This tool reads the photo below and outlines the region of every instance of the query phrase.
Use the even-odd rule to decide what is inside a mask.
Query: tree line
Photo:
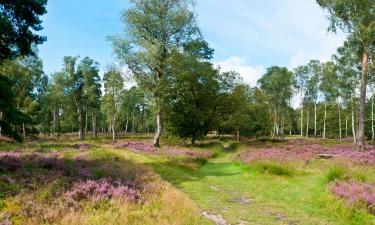
[[[374,43],[375,3],[371,1],[336,0],[317,0],[318,4],[327,11],[331,24],[329,29],[334,32],[340,29],[348,33],[348,38],[327,63],[313,60],[292,70],[284,67],[274,66],[268,68],[256,87],[247,86],[236,72],[223,72],[212,64],[214,51],[205,40],[199,28],[193,2],[188,0],[130,0],[131,6],[121,15],[125,28],[124,34],[109,37],[117,58],[100,76],[99,65],[94,59],[71,56],[64,57],[61,71],[47,75],[43,71],[42,61],[37,56],[36,44],[41,44],[45,39],[29,31],[16,35],[25,37],[26,41],[10,38],[25,29],[17,29],[18,26],[35,30],[41,30],[41,22],[38,17],[44,14],[46,1],[33,2],[33,7],[23,7],[29,3],[6,3],[2,9],[2,26],[10,28],[2,38],[8,36],[9,42],[3,41],[0,71],[1,106],[0,111],[0,134],[19,141],[29,136],[54,135],[59,138],[61,133],[76,132],[81,140],[88,134],[95,138],[98,132],[110,132],[115,142],[116,132],[155,133],[154,145],[159,146],[162,133],[189,139],[194,143],[211,132],[217,135],[234,134],[238,140],[242,137],[270,137],[274,139],[281,139],[294,135],[305,137],[335,138],[339,139],[350,138],[357,143],[359,149],[364,149],[365,137],[375,139],[374,112],[374,98],[375,80],[372,75],[374,70],[373,56]],[[31,10],[29,14],[19,14],[17,9]],[[128,78],[137,84],[129,89]],[[26,15],[25,19],[13,18]]]

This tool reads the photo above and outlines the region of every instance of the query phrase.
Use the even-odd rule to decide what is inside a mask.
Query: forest
[[[49,40],[39,32],[43,30],[42,16],[47,15],[47,0],[0,1],[0,224],[217,224],[375,224],[375,58],[375,2],[371,0],[314,0],[327,17],[329,33],[345,32],[346,40],[326,62],[312,58],[307,64],[292,68],[275,65],[267,68],[255,86],[248,85],[238,71],[224,71],[214,63],[215,50],[203,36],[193,0],[131,0],[119,18],[125,30],[120,34],[108,34],[107,41],[112,45],[113,63],[102,65],[92,56],[69,55],[62,58],[60,71],[46,74],[38,47]]]

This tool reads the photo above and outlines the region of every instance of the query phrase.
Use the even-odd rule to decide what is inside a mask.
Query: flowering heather
[[[33,166],[31,167],[42,169],[47,172],[51,172],[53,174],[59,174],[72,175],[75,169],[80,176],[86,177],[90,177],[92,176],[91,172],[83,162],[83,159],[77,160],[73,167],[66,164],[64,160],[60,159],[56,156],[47,157],[40,154],[24,154],[16,152],[11,152],[7,153],[0,153],[0,171],[9,172],[20,172],[20,175],[25,176],[25,168],[29,165]]]
[[[159,150],[153,146],[153,145],[149,143],[135,142],[126,142],[121,144],[120,143],[120,147],[125,148],[127,148],[133,151],[138,152],[142,152],[154,154],[158,154]]]
[[[364,183],[360,183],[355,181],[346,181],[344,182],[337,182],[332,188],[332,190],[333,194],[337,196],[346,200],[349,204],[353,204],[357,202],[361,202],[365,203],[368,208],[371,212],[371,213],[375,214],[375,188],[373,185]]]
[[[112,198],[117,198],[129,202],[136,202],[140,200],[140,196],[139,191],[137,191],[135,183],[120,180],[112,181],[108,179],[101,179],[99,180],[89,180],[82,182],[76,183],[71,190],[65,193],[64,196],[70,201],[79,201],[84,199],[101,200]]]
[[[312,159],[316,158],[317,154],[328,154],[340,156],[353,162],[362,164],[375,165],[375,147],[368,146],[366,152],[360,152],[356,151],[354,146],[350,145],[337,145],[330,147],[324,147],[318,144],[295,143],[292,145],[290,144],[282,146],[247,151],[239,155],[239,157],[243,162],[248,163],[252,161],[263,160],[268,160],[286,162],[301,160],[306,162]]]
[[[195,158],[200,157],[212,157],[213,153],[208,151],[204,152],[200,152],[189,149],[185,149],[173,147],[162,149],[155,148],[151,143],[133,142],[126,142],[122,144],[120,144],[120,147],[129,149],[136,152],[140,152],[152,154],[157,155],[178,156],[187,156]]]

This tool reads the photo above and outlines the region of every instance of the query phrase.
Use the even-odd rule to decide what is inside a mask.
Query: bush
[[[266,173],[279,176],[285,176],[290,177],[296,175],[298,172],[291,164],[275,162],[267,161],[257,161],[253,163],[255,169],[260,172],[262,173]]]

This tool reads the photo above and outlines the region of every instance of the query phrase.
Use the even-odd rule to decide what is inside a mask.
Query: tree
[[[320,89],[322,91],[324,99],[324,116],[323,135],[323,139],[327,138],[326,137],[326,129],[327,109],[327,104],[334,103],[336,103],[336,100],[338,96],[338,92],[337,83],[338,85],[337,69],[336,65],[331,61],[330,61],[323,64],[323,71],[321,80]]]
[[[195,15],[191,10],[192,0],[167,0],[163,1],[149,0],[131,0],[131,7],[123,15],[123,20],[126,26],[126,38],[111,38],[115,47],[115,51],[120,59],[125,62],[134,75],[138,84],[141,88],[146,87],[153,93],[155,97],[157,129],[154,140],[154,145],[160,147],[160,139],[162,132],[162,109],[164,90],[164,84],[163,80],[167,69],[172,66],[169,59],[173,49],[179,48],[201,34],[195,23]]]
[[[60,136],[60,117],[62,110],[63,112],[63,107],[64,103],[68,102],[66,97],[67,97],[65,92],[64,91],[68,81],[65,73],[59,72],[61,73],[56,73],[52,74],[52,83],[51,83],[47,93],[49,94],[45,97],[47,98],[45,103],[46,103],[45,107],[50,107],[50,111],[52,112],[53,118],[53,131],[57,137],[58,139]]]
[[[366,81],[369,56],[375,45],[374,33],[375,33],[375,1],[339,0],[317,0],[317,2],[320,6],[328,11],[331,24],[329,29],[335,32],[338,28],[346,32],[348,32],[359,47],[359,52],[362,56],[362,70],[360,94],[359,130],[358,133],[358,150],[365,150],[365,115],[366,93]]]
[[[121,93],[123,90],[124,80],[120,71],[114,66],[110,66],[108,70],[104,75],[103,79],[104,83],[105,93],[103,103],[105,110],[107,114],[107,119],[110,125],[112,133],[112,140],[114,144],[115,140],[116,132],[115,134],[117,115],[119,110]]]
[[[344,45],[337,50],[337,54],[332,57],[337,65],[338,81],[338,85],[344,105],[347,109],[351,111],[352,130],[352,134],[354,143],[358,142],[356,138],[355,119],[355,109],[356,90],[358,89],[360,78],[359,74],[361,73],[360,57],[356,53],[355,47],[349,38],[344,44]],[[346,125],[347,123],[347,117],[346,119]],[[347,134],[347,127],[346,132]]]
[[[258,82],[260,84],[260,88],[267,97],[269,107],[269,111],[271,120],[273,119],[273,125],[274,129],[273,136],[275,140],[279,134],[279,127],[281,130],[281,134],[284,139],[284,134],[285,116],[291,99],[293,95],[292,87],[294,86],[293,73],[286,68],[274,66],[267,69],[267,71]]]
[[[299,94],[300,102],[300,115],[301,113],[300,120],[300,135],[302,139],[303,137],[303,116],[304,100],[306,92],[307,87],[309,70],[308,66],[298,66],[294,71],[294,77],[295,81],[294,82],[294,86]]]
[[[311,60],[308,64],[309,72],[309,76],[306,86],[307,84],[307,94],[305,97],[305,102],[308,104],[313,104],[314,106],[314,136],[318,135],[317,134],[317,106],[319,95],[319,90],[320,80],[322,76],[322,67],[321,63],[317,60]],[[310,135],[309,134],[308,131],[308,127],[307,129],[306,136]]]
[[[45,91],[46,85],[46,76],[44,75],[42,62],[39,58],[35,57],[21,57],[16,60],[5,61],[0,68],[0,73],[5,74],[10,80],[12,84],[10,87],[14,95],[13,101],[8,103],[14,105],[23,115],[20,122],[22,126],[23,139],[26,138],[28,126],[37,124],[37,119],[39,108],[39,98],[41,94]]]
[[[0,2],[0,67],[5,60],[14,59],[20,56],[26,56],[34,54],[32,46],[43,43],[45,38],[35,34],[34,32],[42,30],[41,21],[39,17],[46,13],[45,5],[47,1],[45,0],[23,0],[17,1],[5,0]],[[14,127],[19,124],[19,120],[22,114],[13,104],[8,104],[9,102],[13,102],[16,96],[13,94],[11,88],[13,84],[11,80],[0,73],[0,84],[1,88],[0,93],[0,137],[2,132],[19,141],[21,141],[21,139]]]
[[[85,131],[86,133],[88,120],[87,116],[91,111],[92,121],[92,133],[94,137],[97,137],[97,114],[100,109],[101,93],[101,82],[99,74],[99,64],[93,60],[86,56],[81,62],[79,66],[79,70],[82,71],[83,81],[84,86],[83,87],[83,96],[85,107],[85,113],[86,117],[85,122]]]
[[[73,104],[75,104],[76,110],[78,116],[79,138],[82,141],[85,137],[85,133],[84,126],[85,120],[84,103],[85,103],[83,94],[84,84],[82,69],[78,67],[78,57],[65,56],[64,59],[64,66],[63,71],[67,77],[67,87],[66,87],[68,91],[69,99],[71,99]]]
[[[172,54],[170,58],[174,62],[169,62],[173,67],[169,70],[166,77],[168,82],[166,86],[164,111],[167,112],[165,118],[167,122],[167,130],[173,134],[175,134],[182,138],[190,138],[193,145],[196,140],[206,135],[214,127],[215,117],[218,115],[216,110],[220,93],[225,90],[220,89],[220,81],[222,80],[218,71],[214,69],[212,64],[205,59],[211,57],[206,57],[205,54],[201,54],[208,45],[202,41],[203,45],[187,45],[182,53],[176,50]]]
[[[27,56],[34,53],[32,46],[35,44],[41,44],[47,39],[32,32],[34,32],[42,30],[41,21],[39,17],[46,13],[45,7],[48,0],[20,0],[16,1],[10,0],[4,0],[0,2],[0,29],[1,33],[0,38],[0,62],[7,59],[14,59],[20,56]]]

